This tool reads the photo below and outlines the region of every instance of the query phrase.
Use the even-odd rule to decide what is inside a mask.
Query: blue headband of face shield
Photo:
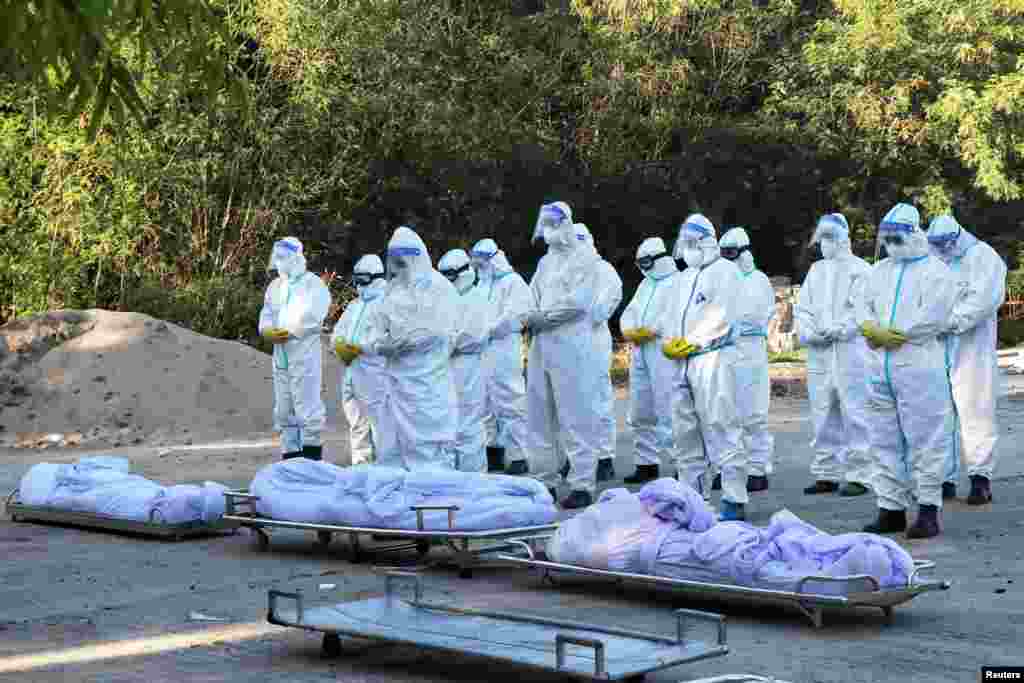
[[[391,257],[414,256],[418,256],[422,254],[422,250],[417,247],[393,247],[387,249],[387,256]]]
[[[945,251],[951,248],[958,238],[960,234],[959,228],[955,233],[948,233],[936,235],[929,235],[927,239],[930,244],[940,250]]]
[[[685,240],[700,240],[712,235],[711,231],[704,226],[693,222],[688,222],[683,225],[680,232],[681,237]]]
[[[480,259],[478,260],[488,261],[494,257],[498,252],[490,252],[474,250],[470,253],[471,258]]]
[[[889,221],[883,221],[879,228],[880,233],[884,233],[888,232],[893,233],[901,233],[908,234],[914,232],[914,226],[911,224]]]
[[[275,242],[274,247],[275,250],[285,250],[291,253],[297,253],[299,249],[298,245],[284,240],[279,241]]]

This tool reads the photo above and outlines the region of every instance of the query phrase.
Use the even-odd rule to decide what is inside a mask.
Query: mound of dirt
[[[19,447],[73,446],[190,443],[192,439],[214,439],[271,431],[272,403],[270,356],[244,344],[211,338],[142,314],[93,311],[58,311],[10,322],[0,328],[0,445]],[[336,361],[325,354],[324,378],[336,376]]]

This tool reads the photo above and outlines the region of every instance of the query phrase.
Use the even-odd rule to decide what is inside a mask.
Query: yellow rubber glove
[[[657,335],[654,331],[644,327],[634,329],[635,343],[642,344],[648,343],[657,337]]]
[[[662,347],[662,351],[666,357],[676,360],[683,360],[700,348],[681,337],[674,337],[665,342]]]
[[[353,360],[359,356],[362,352],[361,346],[354,344],[348,344],[347,346],[348,350],[351,355]]]
[[[908,341],[906,336],[900,331],[880,326],[874,323],[866,322],[860,326],[861,332],[866,339],[870,347],[874,349],[881,348],[892,350],[898,349]]]
[[[334,346],[334,351],[336,355],[340,357],[344,355],[344,350],[348,343],[343,339],[339,339]]]
[[[274,344],[279,344],[287,342],[290,336],[288,329],[272,327],[265,330],[263,336],[269,341]]]

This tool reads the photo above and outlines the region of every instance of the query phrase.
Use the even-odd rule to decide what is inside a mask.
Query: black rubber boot
[[[956,484],[951,482],[944,482],[942,485],[942,496],[943,500],[947,500],[956,498]]]
[[[590,492],[577,490],[570,493],[571,494],[561,501],[561,507],[564,509],[574,509],[583,508],[591,505],[593,501]]]
[[[819,480],[812,485],[804,489],[803,492],[808,495],[831,493],[837,491],[839,487],[838,482],[828,481],[823,481]]]
[[[614,480],[615,476],[614,463],[612,458],[598,460],[596,479],[599,482]]]
[[[716,491],[721,490],[722,484],[721,474],[719,473],[714,476],[712,483],[711,490]]]
[[[318,461],[322,461],[322,446],[304,446],[300,456],[308,459]]]
[[[971,488],[967,501],[968,505],[984,505],[992,502],[991,482],[988,478],[976,475],[970,476]]]
[[[527,460],[523,459],[524,460],[518,460],[510,463],[505,471],[505,474],[515,476],[523,475],[527,474],[529,470]]]
[[[554,488],[549,488],[548,490],[553,500],[556,502],[558,501],[558,494],[556,489]]]
[[[562,479],[567,479],[570,469],[570,463],[567,459],[559,471],[560,475],[561,475]]]
[[[628,476],[624,478],[624,483],[629,484],[643,484],[655,480],[659,478],[659,465],[637,465],[634,474]]]
[[[303,457],[304,455],[303,451],[298,451],[291,452],[282,454],[282,460],[286,460],[294,458]]]
[[[488,472],[500,472],[504,470],[504,461],[505,449],[501,447],[487,447],[486,449],[488,465]]]
[[[747,481],[746,487],[748,492],[757,492],[766,490],[769,488],[768,483],[768,479],[766,475],[749,475]]]
[[[839,490],[839,495],[845,497],[854,497],[866,494],[868,491],[867,487],[860,483],[856,482],[848,482]]]
[[[919,505],[917,518],[913,526],[907,530],[906,536],[910,539],[929,538],[939,535],[941,531],[939,523],[938,507],[934,505]]]
[[[907,528],[906,511],[895,511],[879,508],[878,517],[875,522],[864,527],[865,532],[880,534],[899,532],[903,531]]]

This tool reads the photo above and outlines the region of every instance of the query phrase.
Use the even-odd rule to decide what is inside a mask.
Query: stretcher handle
[[[8,495],[5,502],[5,507],[10,507],[14,500],[17,496],[19,492],[19,488],[14,488]]]
[[[303,621],[304,615],[303,595],[301,589],[294,592],[286,592],[271,589],[268,593],[268,612],[271,617],[275,617],[275,613],[278,599],[283,598],[295,600],[296,605],[296,623],[300,625]]]
[[[679,644],[684,644],[687,628],[687,618],[704,621],[708,621],[717,624],[717,644],[724,647],[727,643],[727,636],[726,619],[725,615],[698,610],[684,609],[679,609],[675,611],[677,622],[677,640]]]
[[[871,575],[854,575],[833,577],[821,576],[807,576],[802,578],[797,582],[794,593],[804,593],[803,588],[805,584],[809,582],[832,583],[845,583],[857,581],[865,581],[869,583],[872,592],[880,590],[880,586],[876,578]]]
[[[232,515],[237,514],[236,504],[243,501],[250,503],[250,508],[252,508],[251,502],[260,500],[260,496],[250,494],[245,491],[227,491],[223,494],[225,498],[225,514]]]
[[[556,669],[560,671],[563,669],[565,661],[565,645],[570,644],[593,648],[595,652],[595,677],[599,678],[604,676],[606,671],[605,656],[605,645],[602,641],[591,639],[587,639],[564,635],[559,633],[555,638],[556,660]]]
[[[399,571],[388,571],[385,576],[385,593],[387,598],[390,599],[392,595],[392,585],[395,581],[406,580],[412,580],[414,587],[414,604],[421,604],[422,592],[422,586],[421,577],[418,573]]]
[[[454,513],[460,509],[458,505],[412,505],[409,509],[416,512],[417,520],[417,530],[424,531],[423,512],[429,510],[448,510],[448,531],[454,530]]]
[[[932,561],[922,560],[914,560],[914,568],[908,577],[907,586],[914,586],[916,583],[918,574],[922,572],[931,570],[935,568],[936,563]]]

